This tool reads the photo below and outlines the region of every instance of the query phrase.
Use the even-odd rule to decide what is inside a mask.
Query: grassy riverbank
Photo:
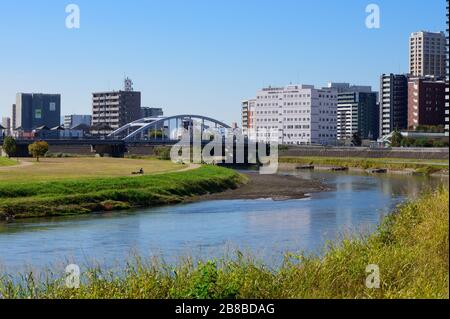
[[[447,170],[448,172],[449,164],[449,160],[432,160],[410,159],[380,158],[356,158],[358,157],[351,158],[329,157],[280,157],[280,163],[288,163],[306,165],[328,166],[333,167],[342,167],[366,169],[378,169],[401,170],[410,169],[414,170],[418,173],[429,174]]]
[[[211,261],[197,264],[187,261],[177,267],[173,267],[156,262],[137,262],[130,266],[121,277],[96,269],[83,273],[80,289],[71,289],[64,287],[65,278],[40,284],[30,276],[25,276],[21,283],[13,282],[5,277],[0,283],[0,296],[7,298],[199,298],[399,298],[448,298],[448,271],[449,243],[448,214],[449,192],[442,189],[424,196],[420,200],[406,204],[399,208],[396,213],[387,218],[377,232],[366,238],[348,240],[337,246],[330,247],[323,257],[311,257],[291,255],[280,269],[274,271],[249,258],[240,255],[234,260]],[[366,268],[370,264],[379,265],[381,285],[379,289],[370,289],[365,286]]]
[[[207,166],[187,171],[151,175],[103,178],[78,178],[40,182],[18,183],[8,183],[0,182],[0,219],[40,217],[85,214],[98,211],[120,210],[132,208],[178,203],[191,196],[217,192],[236,187],[243,181],[243,177],[235,171],[217,167]]]
[[[7,166],[12,166],[17,164],[17,162],[11,159],[6,158],[2,157],[0,157],[0,167]]]

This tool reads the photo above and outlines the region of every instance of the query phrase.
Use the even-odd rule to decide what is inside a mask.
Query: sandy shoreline
[[[211,200],[250,199],[267,199],[280,200],[299,199],[307,197],[309,193],[328,191],[332,189],[318,181],[307,180],[296,176],[282,175],[261,175],[257,172],[244,173],[244,175],[248,177],[249,181],[248,183],[234,190],[229,190],[219,193],[204,195],[193,198],[193,200]]]

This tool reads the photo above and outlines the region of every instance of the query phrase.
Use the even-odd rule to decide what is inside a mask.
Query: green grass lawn
[[[420,172],[430,173],[443,170],[448,170],[449,164],[449,160],[432,160],[410,159],[384,158],[360,158],[354,157],[350,158],[330,157],[280,157],[280,163],[292,163],[328,166],[342,166],[352,168],[360,168],[364,169],[377,168],[384,168],[393,170],[412,169],[417,170]]]
[[[130,176],[132,172],[137,171],[142,167],[146,174],[163,173],[184,169],[186,166],[173,163],[170,161],[162,161],[155,159],[136,159],[83,157],[85,158],[41,158],[39,163],[32,159],[21,159],[21,165],[0,169],[0,184],[24,183],[33,182],[62,180],[78,178],[89,179],[108,177]]]
[[[17,161],[3,157],[0,157],[0,167],[8,166],[12,166],[17,164]]]
[[[349,239],[328,248],[324,256],[287,255],[285,264],[280,268],[273,270],[254,260],[239,253],[235,259],[212,260],[195,264],[189,260],[177,265],[169,265],[154,261],[146,261],[140,260],[130,263],[126,270],[119,275],[97,268],[84,272],[80,289],[71,289],[64,287],[65,278],[46,281],[40,281],[28,275],[23,275],[21,282],[13,281],[6,276],[0,282],[0,295],[6,298],[82,299],[121,298],[140,299],[190,298],[207,299],[231,298],[240,299],[293,298],[297,299],[308,298],[433,298],[448,299],[449,295],[449,223],[449,190],[439,189],[433,193],[427,194],[420,199],[401,206],[394,214],[390,215],[373,235],[363,238]],[[373,264],[378,265],[380,272],[380,287],[373,289],[366,287],[367,272],[366,267]]]
[[[25,167],[32,170],[29,182],[0,182],[0,219],[39,217],[85,214],[97,211],[106,211],[178,203],[191,196],[217,192],[236,187],[244,181],[241,175],[232,170],[211,166],[206,166],[191,170],[180,172],[161,173],[162,168],[169,169],[174,164],[158,161],[150,161],[146,164],[141,161],[120,159],[118,162],[114,161],[114,167],[129,172],[131,168],[140,167],[146,165],[155,165],[160,170],[153,169],[160,173],[141,176],[103,177],[101,174],[93,178],[97,171],[87,167],[79,173],[77,178],[71,178],[70,166],[63,168],[67,173],[58,179],[50,178],[45,174],[47,167],[43,170],[39,170],[41,164]],[[119,168],[122,160],[125,167]],[[97,163],[109,162],[104,160]],[[96,168],[101,170],[101,166]]]

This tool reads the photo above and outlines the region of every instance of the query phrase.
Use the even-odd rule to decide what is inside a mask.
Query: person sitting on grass
[[[138,172],[132,172],[132,175],[143,175],[144,173],[144,171],[142,167]]]

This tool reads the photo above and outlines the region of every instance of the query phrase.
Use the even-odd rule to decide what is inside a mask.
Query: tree
[[[355,132],[352,137],[352,141],[351,141],[353,145],[354,146],[358,147],[362,145],[362,140],[359,132]]]
[[[390,138],[391,146],[394,147],[400,147],[402,143],[403,137],[403,135],[397,130],[395,130],[392,135],[391,140]]]
[[[16,152],[17,147],[15,139],[12,137],[9,136],[5,138],[3,142],[3,150],[5,151],[9,158]]]
[[[39,162],[39,158],[44,156],[48,151],[49,147],[48,143],[43,141],[38,141],[29,145],[28,148],[30,155],[31,155],[37,159],[37,162]]]

